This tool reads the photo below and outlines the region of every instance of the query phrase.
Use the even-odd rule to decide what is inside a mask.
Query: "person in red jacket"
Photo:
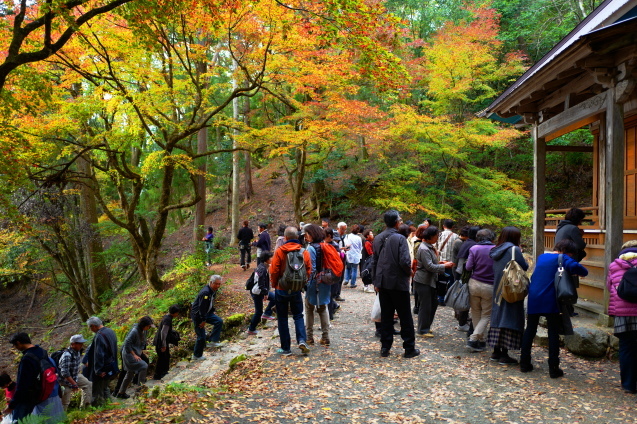
[[[306,342],[307,338],[303,317],[303,298],[300,290],[291,292],[282,290],[279,285],[279,281],[283,276],[285,270],[288,253],[303,249],[298,238],[298,228],[290,226],[286,228],[284,234],[285,242],[280,248],[276,250],[270,266],[270,277],[272,286],[275,291],[275,300],[277,312],[278,325],[281,348],[276,352],[284,356],[291,356],[291,339],[288,324],[288,309],[292,313],[294,321],[296,334],[296,339],[300,350],[305,354],[309,353],[309,348]],[[311,259],[308,251],[304,249],[303,254],[304,263],[307,274],[307,280],[309,280],[312,270]]]

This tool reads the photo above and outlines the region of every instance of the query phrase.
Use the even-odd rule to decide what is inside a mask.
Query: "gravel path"
[[[489,360],[489,352],[469,353],[465,346],[465,334],[454,330],[453,314],[451,308],[439,308],[433,328],[436,338],[416,340],[422,356],[412,359],[404,359],[400,336],[396,336],[391,356],[387,359],[379,356],[380,343],[374,336],[374,326],[368,316],[375,296],[356,289],[343,289],[343,295],[346,299],[332,324],[330,347],[314,346],[308,356],[303,356],[293,344],[293,357],[281,357],[275,353],[278,343],[275,326],[261,332],[256,345],[267,352],[245,361],[222,382],[226,387],[212,409],[192,422],[320,422],[329,421],[343,423],[445,422],[460,423],[612,423],[635,422],[635,396],[624,394],[619,385],[619,368],[617,362],[584,360],[562,350],[561,355],[565,378],[549,379],[546,349],[538,347],[533,348],[534,372],[522,375],[517,367],[500,365]]]

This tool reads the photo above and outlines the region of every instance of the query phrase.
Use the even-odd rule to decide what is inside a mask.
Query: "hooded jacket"
[[[278,283],[284,272],[288,253],[293,251],[300,250],[302,247],[298,240],[293,239],[287,241],[279,248],[275,251],[270,268],[270,279],[273,289],[279,289]],[[312,271],[312,264],[310,254],[306,249],[303,253],[305,267],[309,281]]]
[[[494,275],[493,302],[491,318],[491,327],[496,328],[507,328],[523,333],[525,321],[524,300],[512,303],[507,302],[507,301],[496,296],[500,282],[507,264],[512,260],[512,249],[514,249],[515,257],[515,261],[521,266],[524,271],[528,270],[528,265],[523,256],[520,248],[509,242],[506,242],[491,249],[489,256],[494,260],[493,267]]]
[[[609,270],[606,284],[609,291],[609,301],[608,314],[612,316],[637,316],[637,303],[631,303],[620,298],[617,293],[618,286],[625,272],[632,266],[637,266],[637,253],[622,251],[617,259],[614,260],[609,266]]]

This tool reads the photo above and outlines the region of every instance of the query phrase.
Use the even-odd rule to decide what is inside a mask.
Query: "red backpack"
[[[320,245],[322,256],[322,268],[331,270],[335,276],[339,277],[343,276],[344,266],[343,262],[339,253],[333,245],[322,242],[321,241]]]
[[[39,387],[37,393],[36,399],[37,403],[43,402],[43,401],[48,399],[54,390],[58,378],[57,374],[57,370],[55,366],[51,361],[47,354],[43,359],[30,352],[28,352],[24,355],[30,357],[38,363],[40,367],[40,372],[38,376],[38,383]]]

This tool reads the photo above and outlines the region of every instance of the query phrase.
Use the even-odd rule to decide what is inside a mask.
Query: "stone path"
[[[274,327],[263,331],[259,338],[240,341],[234,352],[221,355],[224,359],[243,352],[265,353],[245,362],[246,368],[236,370],[240,378],[225,380],[228,388],[215,403],[215,407],[193,422],[279,422],[284,423],[303,422],[382,423],[410,422],[495,423],[538,423],[553,422],[576,423],[611,423],[634,422],[635,396],[624,394],[619,385],[619,371],[617,362],[607,360],[593,361],[576,357],[562,349],[561,357],[566,376],[561,379],[549,379],[546,349],[537,347],[533,349],[535,372],[521,374],[517,367],[500,365],[489,360],[489,352],[469,353],[465,346],[464,334],[455,330],[451,308],[439,308],[433,330],[437,337],[430,339],[418,339],[417,345],[423,353],[415,359],[403,359],[400,337],[396,337],[391,357],[379,358],[379,347],[369,315],[374,295],[351,289],[344,289],[344,301],[330,332],[331,347],[314,346],[308,356],[303,356],[295,346],[291,357],[281,357],[274,353],[278,345]],[[215,369],[217,363],[211,359],[197,365],[191,375]]]

